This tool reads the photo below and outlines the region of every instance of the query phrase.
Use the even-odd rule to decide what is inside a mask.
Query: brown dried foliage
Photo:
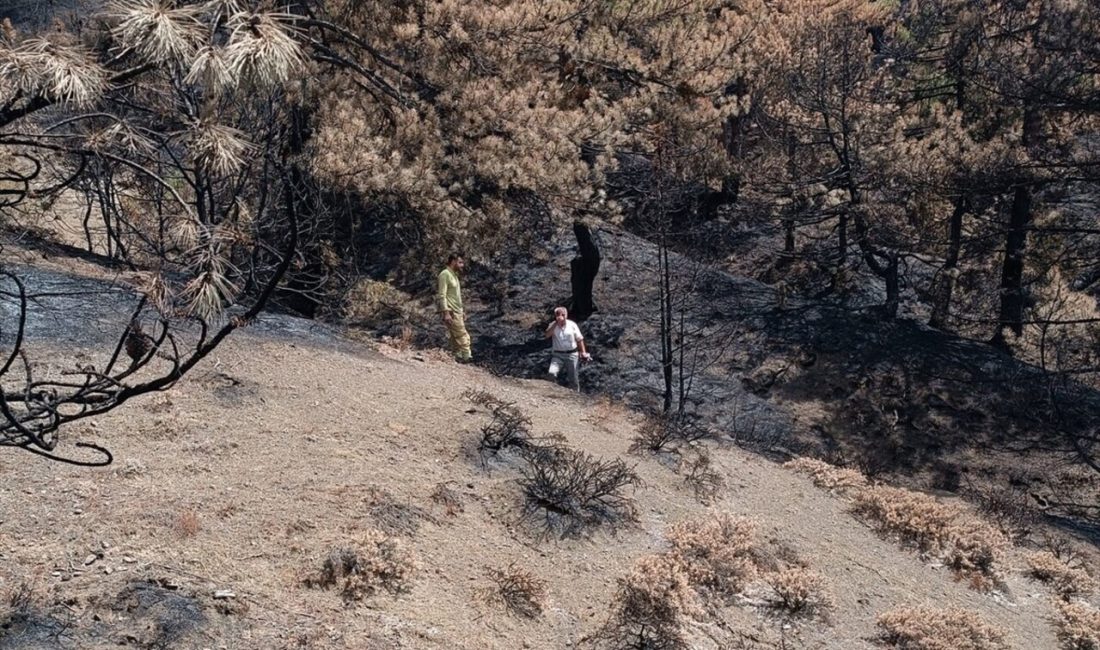
[[[823,578],[818,574],[805,568],[795,566],[766,575],[765,579],[778,598],[776,605],[792,615],[808,615],[827,609],[831,601],[825,589]]]
[[[903,543],[912,544],[923,553],[940,558],[944,563],[962,576],[968,577],[976,588],[985,588],[998,581],[994,564],[1008,543],[1007,538],[998,530],[955,505],[942,503],[930,496],[904,489],[884,486],[875,486],[856,493],[853,511],[871,522],[884,533],[897,536]]]
[[[1040,551],[1030,554],[1027,558],[1029,576],[1047,584],[1060,597],[1067,600],[1073,597],[1091,594],[1096,589],[1096,581],[1074,557],[1064,559],[1049,551]]]
[[[817,459],[801,457],[787,462],[782,466],[798,473],[808,476],[817,487],[833,492],[846,492],[866,487],[868,482],[865,476],[857,470],[838,467]]]
[[[727,598],[742,591],[746,584],[757,576],[757,567],[753,558],[756,529],[756,523],[750,520],[735,517],[728,513],[721,513],[713,517],[679,522],[668,529],[667,536],[671,546],[669,555],[675,563],[679,564],[692,585],[720,598]]]
[[[878,627],[882,629],[882,641],[890,646],[907,650],[1007,650],[1008,646],[1000,632],[986,623],[974,612],[958,608],[942,609],[923,606],[897,608],[880,615],[877,620]]]
[[[325,588],[339,586],[342,595],[346,601],[356,601],[373,596],[380,591],[398,594],[408,590],[413,576],[419,567],[416,557],[400,540],[388,537],[381,532],[372,530],[366,532],[362,541],[357,548],[338,548],[330,552],[323,562],[318,575],[306,579],[307,586]]]
[[[685,650],[690,647],[684,636],[684,626],[691,618],[701,616],[703,612],[683,564],[668,553],[641,557],[627,576],[619,580],[619,589],[615,597],[612,614],[599,635],[605,646],[617,650]]]
[[[1100,609],[1083,602],[1073,602],[1057,601],[1053,604],[1057,612],[1056,624],[1058,637],[1064,650],[1100,650]]]

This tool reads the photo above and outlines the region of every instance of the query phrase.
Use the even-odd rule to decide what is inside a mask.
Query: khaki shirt
[[[441,312],[448,311],[458,314],[463,313],[463,306],[461,294],[460,281],[456,274],[449,268],[444,268],[438,277],[437,307]]]

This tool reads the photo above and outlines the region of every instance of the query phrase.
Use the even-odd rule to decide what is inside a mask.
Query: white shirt
[[[552,334],[552,349],[556,352],[564,352],[575,351],[577,347],[577,342],[584,338],[575,322],[567,319],[563,326],[559,326],[555,323]]]

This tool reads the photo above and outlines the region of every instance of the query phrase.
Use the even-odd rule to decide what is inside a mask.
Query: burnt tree
[[[598,310],[592,298],[594,280],[599,270],[600,262],[600,254],[589,229],[584,223],[579,221],[574,221],[573,228],[578,244],[578,254],[570,261],[572,297],[569,309],[573,321],[581,322],[585,320]]]

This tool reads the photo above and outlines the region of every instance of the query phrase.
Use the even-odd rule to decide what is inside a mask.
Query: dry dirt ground
[[[235,335],[169,393],[140,398],[66,436],[105,444],[115,453],[115,465],[99,470],[67,467],[12,450],[0,452],[0,617],[0,648],[178,647],[183,648],[581,648],[606,620],[618,581],[638,557],[667,548],[665,529],[675,522],[725,511],[759,521],[762,544],[789,547],[824,577],[834,605],[825,618],[784,620],[757,588],[721,610],[719,620],[694,624],[688,632],[693,648],[733,648],[727,630],[738,628],[767,648],[876,648],[875,616],[905,603],[967,607],[1004,632],[1011,647],[1029,650],[1057,648],[1048,589],[1024,577],[1019,556],[1010,560],[1002,590],[984,594],[875,532],[848,512],[847,505],[789,470],[731,447],[713,450],[714,464],[727,483],[714,503],[704,506],[666,462],[627,453],[638,422],[631,414],[543,381],[494,377],[479,368],[455,364],[438,351],[418,351],[344,340],[314,343],[257,335],[246,330]],[[489,414],[462,396],[467,389],[485,390],[529,414],[535,434],[561,433],[574,448],[634,464],[645,485],[634,492],[640,520],[613,533],[603,528],[581,538],[539,541],[518,521],[521,499],[517,468],[507,463],[482,464],[471,450]],[[346,603],[337,590],[307,586],[331,550],[356,545],[373,528],[405,541],[419,559],[409,592]],[[547,581],[548,606],[537,619],[518,618],[485,598],[489,569],[513,564],[526,568]],[[430,497],[441,483],[459,498],[451,513]],[[214,598],[220,589],[232,592],[232,598]]]

